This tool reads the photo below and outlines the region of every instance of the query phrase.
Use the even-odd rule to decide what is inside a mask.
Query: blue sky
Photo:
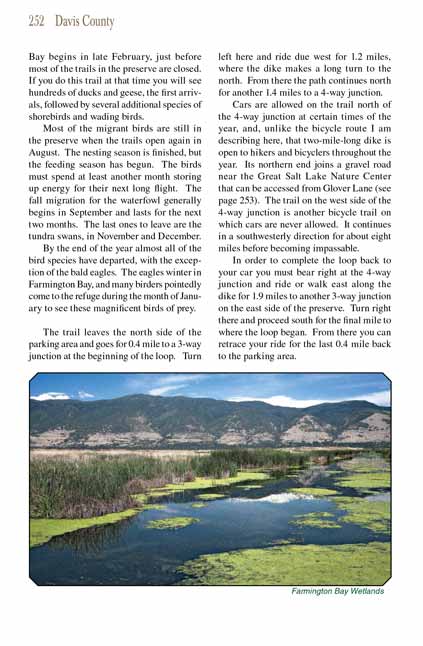
[[[260,400],[274,405],[302,407],[322,402],[340,401],[354,399],[367,400],[380,405],[390,405],[390,395],[389,382],[382,374],[376,373],[258,373],[254,374],[238,373],[97,373],[41,373],[32,380],[30,390],[31,398],[40,400],[59,399],[74,399],[90,401],[140,393],[153,395],[172,396],[207,397],[235,401]]]

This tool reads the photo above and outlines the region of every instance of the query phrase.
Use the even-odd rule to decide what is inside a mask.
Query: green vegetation
[[[383,585],[390,576],[390,543],[373,542],[368,544],[335,545],[331,546],[305,545],[286,545],[268,548],[243,550],[218,554],[205,555],[184,564],[179,570],[190,577],[181,582],[185,585],[322,585]]]
[[[348,451],[287,451],[268,449],[231,449],[212,452],[208,455],[164,459],[138,456],[110,456],[104,455],[74,460],[58,459],[36,459],[31,462],[30,493],[30,517],[36,519],[65,521],[71,519],[75,521],[73,525],[57,523],[46,525],[45,541],[51,536],[82,527],[98,524],[97,519],[102,518],[106,524],[111,517],[121,518],[121,512],[136,513],[134,506],[146,508],[155,499],[186,491],[207,490],[238,484],[251,488],[260,486],[253,481],[266,481],[275,469],[285,471],[292,467],[345,457],[352,454]],[[341,486],[363,487],[367,490],[389,485],[389,473],[364,472],[360,470],[339,479]],[[294,493],[324,497],[335,495],[336,491],[329,489],[304,487],[292,489]],[[198,500],[210,500],[223,497],[223,493],[211,491],[200,496]],[[39,526],[39,535],[44,537]],[[268,472],[259,471],[258,466]],[[353,510],[349,509],[349,519]],[[355,508],[355,518],[358,512]]]
[[[162,497],[170,494],[193,490],[210,489],[223,486],[229,486],[240,482],[256,480],[265,480],[269,478],[269,474],[254,472],[241,472],[231,477],[222,478],[218,479],[214,478],[197,478],[191,481],[179,483],[180,484],[169,484],[153,490],[149,491],[149,497]]]
[[[338,494],[336,490],[324,488],[310,487],[301,487],[297,488],[293,488],[289,489],[289,493],[293,493],[308,496],[321,497],[334,496]]]
[[[166,460],[140,457],[97,457],[70,462],[61,459],[37,460],[31,464],[31,511],[38,514],[44,511],[53,516],[31,519],[31,547],[41,545],[54,537],[81,529],[116,523],[144,511],[165,509],[163,502],[166,497],[186,492],[190,495],[183,497],[193,509],[180,512],[189,514],[207,506],[206,502],[226,497],[225,487],[236,486],[247,491],[261,488],[278,471],[289,471],[284,462],[286,451],[233,449],[209,455]],[[303,545],[309,527],[326,530],[329,535],[349,522],[387,537],[390,531],[390,505],[382,495],[374,499],[362,497],[367,492],[373,493],[390,485],[389,465],[373,454],[371,461],[361,456],[336,466],[336,486],[351,487],[357,491],[357,496],[342,496],[342,490],[311,486],[290,488],[290,493],[329,499],[332,505],[327,505],[330,511],[304,513],[304,504],[300,515],[291,520],[293,538],[266,542],[270,547],[205,555],[185,563],[180,570],[186,576],[181,583],[187,585],[381,585],[388,579],[390,568],[390,544],[377,542],[345,545]],[[171,516],[165,513],[147,515],[145,528],[160,530],[183,529],[201,521],[189,516]],[[307,464],[322,463],[316,452],[302,452],[301,457]],[[94,530],[81,533],[81,542],[94,541]],[[80,514],[71,518],[56,518],[53,514]],[[262,462],[267,454],[268,462],[259,467],[255,462]],[[119,532],[119,526],[115,524],[108,531]],[[290,453],[294,460],[298,458],[298,451]],[[79,534],[71,535],[77,545]],[[334,470],[328,470],[326,474],[333,478]],[[318,480],[331,486],[332,480]],[[279,465],[275,464],[275,454],[279,456]],[[98,532],[103,535],[106,530],[99,528]],[[69,537],[64,540],[68,546]]]
[[[30,517],[35,518],[88,518],[132,508],[134,494],[138,503],[145,503],[147,495],[165,495],[163,486],[168,484],[167,494],[188,489],[207,488],[263,479],[271,477],[256,469],[282,470],[315,462],[320,462],[323,458],[329,460],[350,456],[351,452],[346,450],[328,451],[288,451],[269,449],[231,449],[215,451],[208,455],[198,455],[182,458],[171,458],[164,460],[152,457],[134,456],[113,456],[103,455],[73,460],[54,458],[32,460],[30,479]]]
[[[137,509],[128,509],[118,513],[114,513],[96,517],[81,519],[30,519],[30,547],[34,547],[40,545],[49,541],[52,537],[64,534],[78,530],[90,527],[115,523],[124,519],[132,516],[140,511]]]
[[[171,530],[183,528],[191,525],[195,523],[199,522],[199,519],[192,517],[173,517],[171,518],[162,519],[156,520],[152,520],[148,522],[146,527],[150,529],[167,530]]]
[[[364,472],[353,473],[345,477],[338,478],[334,483],[338,486],[348,488],[353,488],[365,492],[372,492],[372,490],[382,488],[389,488],[391,480],[390,473],[389,471],[370,471]]]
[[[343,527],[336,520],[332,520],[336,517],[334,515],[328,512],[314,512],[306,514],[297,517],[294,521],[291,521],[292,524],[300,526],[321,528],[326,529],[334,529]]]
[[[136,494],[138,502],[146,502],[145,493],[172,482],[173,491],[181,490],[197,479],[194,488],[212,487],[215,480],[222,479],[222,485],[255,478],[255,474],[237,479],[237,466],[229,459],[225,459],[221,454],[216,457],[210,455],[164,460],[156,458],[135,456],[123,457],[97,456],[91,458],[71,461],[62,459],[37,459],[31,461],[30,486],[30,516],[34,518],[86,518],[121,511],[132,507],[133,501],[131,496]]]
[[[386,534],[390,534],[390,502],[374,501],[370,499],[355,497],[338,496],[334,501],[339,509],[348,513],[338,519],[338,522],[346,523],[354,523],[375,532]]]
[[[250,449],[236,448],[212,451],[207,458],[213,461],[213,463],[221,465],[231,463],[239,470],[248,469],[270,469],[293,470],[298,469],[311,462],[323,462],[328,463],[355,456],[358,452],[342,448],[334,450],[321,449],[309,450],[289,450],[266,448]]]

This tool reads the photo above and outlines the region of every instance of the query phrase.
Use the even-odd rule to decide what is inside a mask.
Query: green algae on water
[[[390,534],[390,503],[383,501],[374,501],[363,498],[338,496],[335,501],[337,508],[347,513],[339,518],[337,522],[348,523],[353,523],[378,533],[385,534]]]
[[[184,585],[302,585],[382,585],[390,578],[390,543],[373,542],[366,544],[326,545],[288,545],[259,549],[242,550],[217,554],[204,555],[194,560],[186,562],[179,570],[189,577],[180,582]]]
[[[193,508],[202,508],[207,507],[207,504],[203,502],[195,502],[191,504],[192,509]]]
[[[389,488],[391,483],[390,471],[382,471],[372,472],[367,472],[353,473],[343,477],[339,478],[335,481],[335,485],[346,488],[353,488],[362,491],[371,491],[374,489],[385,488]]]
[[[52,537],[91,527],[115,523],[139,513],[140,509],[129,509],[120,512],[112,513],[97,517],[78,519],[30,519],[30,547],[39,546],[49,541]]]
[[[198,477],[191,481],[174,484],[168,484],[150,491],[148,495],[151,497],[160,497],[169,495],[173,493],[177,493],[187,491],[201,489],[212,489],[217,487],[228,486],[238,483],[259,480],[265,480],[270,478],[270,474],[259,472],[243,472],[241,471],[235,476],[224,478],[208,478]]]
[[[299,487],[295,488],[292,488],[288,490],[289,493],[293,493],[301,495],[319,497],[334,496],[338,494],[336,490],[324,488],[310,487]]]
[[[338,521],[334,520],[335,516],[328,512],[314,512],[298,516],[293,520],[289,523],[298,526],[313,527],[325,529],[337,529],[342,527]]]
[[[199,519],[192,517],[171,517],[173,518],[168,518],[149,521],[146,526],[148,529],[152,529],[165,530],[171,529],[171,530],[183,528],[191,525],[195,523],[199,522]]]

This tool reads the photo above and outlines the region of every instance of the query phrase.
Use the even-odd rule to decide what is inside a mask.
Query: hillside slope
[[[30,434],[32,447],[47,448],[185,448],[223,448],[231,446],[270,447],[308,445],[324,446],[330,444],[360,445],[385,444],[390,441],[390,409],[364,401],[350,401],[322,404],[301,409],[274,406],[261,402],[234,402],[204,398],[166,397],[143,395],[133,395],[114,399],[95,401],[63,400],[47,401],[30,400]]]

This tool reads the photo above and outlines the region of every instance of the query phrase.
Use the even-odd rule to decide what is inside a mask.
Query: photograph
[[[37,373],[29,383],[30,484],[29,489],[30,579],[41,586],[383,586],[391,576],[391,381],[383,373],[100,373],[45,373]]]

